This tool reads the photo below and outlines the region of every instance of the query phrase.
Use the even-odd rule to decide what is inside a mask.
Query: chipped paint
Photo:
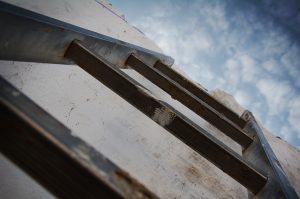
[[[90,168],[93,168],[94,171],[101,176],[107,179],[108,177],[108,176],[105,172],[100,169],[99,169],[93,164],[90,156],[89,155],[89,149],[84,145],[79,145],[72,148],[75,153],[74,155],[79,158],[80,158],[80,160],[84,161],[85,164],[89,165]],[[106,162],[106,159],[105,160]]]
[[[17,91],[13,91],[12,94],[12,95],[16,97],[20,95],[21,94]]]
[[[145,88],[139,85],[136,85],[139,92],[146,96],[153,97],[151,98],[158,99],[152,92]]]
[[[89,155],[88,154],[89,149],[84,145],[79,145],[75,147],[74,146],[73,150],[79,157],[80,159],[84,160],[84,161],[89,163],[91,160]]]
[[[123,193],[128,197],[125,198],[138,199],[155,199],[157,198],[154,194],[149,191],[141,184],[133,178],[127,173],[123,171],[119,170],[116,170],[114,173],[113,178],[112,180],[117,184],[120,189],[122,189]]]
[[[165,107],[160,107],[162,108],[156,108],[152,117],[153,120],[162,126],[164,126],[168,125],[174,120],[176,116],[174,112],[173,112],[169,109]]]

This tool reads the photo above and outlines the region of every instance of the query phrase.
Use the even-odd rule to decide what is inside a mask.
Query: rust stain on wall
[[[193,166],[189,166],[191,167],[187,167],[185,171],[185,176],[187,177],[188,181],[190,181],[192,183],[196,183],[202,175],[201,174],[199,170]]]

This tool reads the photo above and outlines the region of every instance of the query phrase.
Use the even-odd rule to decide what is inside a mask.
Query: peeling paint
[[[89,163],[91,160],[87,152],[88,152],[89,149],[84,145],[79,145],[73,148],[73,149],[76,154],[83,160],[84,160],[84,161]]]
[[[16,97],[20,95],[21,94],[17,91],[13,91],[12,94],[12,95]]]
[[[136,85],[139,92],[146,96],[149,96],[155,99],[157,99],[157,97],[150,91],[143,87],[139,85]]]
[[[174,120],[176,116],[174,112],[173,112],[169,109],[165,107],[160,107],[162,108],[156,108],[152,117],[153,120],[162,126],[164,126],[168,125]]]
[[[114,173],[112,180],[117,184],[120,189],[122,189],[123,193],[129,198],[134,199],[155,199],[157,198],[153,193],[149,191],[141,184],[133,178],[127,173],[123,171],[119,170],[116,170]]]
[[[75,153],[75,157],[79,157],[80,159],[84,161],[84,163],[89,165],[90,168],[94,168],[93,169],[96,173],[101,175],[103,177],[107,179],[109,176],[103,171],[97,167],[92,159],[91,149],[87,146],[82,144],[81,144],[73,147],[72,148]],[[103,156],[102,156],[101,161],[110,161]]]

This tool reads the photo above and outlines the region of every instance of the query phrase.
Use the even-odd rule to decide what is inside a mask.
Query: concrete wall
[[[77,66],[1,61],[0,66],[0,74],[63,123],[74,131],[79,136],[137,179],[162,198],[247,198],[247,190],[209,162],[193,151],[151,120]],[[109,5],[102,5],[97,1],[90,0],[86,1],[52,1],[12,0],[13,3],[34,11],[104,34],[156,51],[161,51],[155,44],[117,15],[108,9]],[[5,158],[0,155],[0,198],[49,198],[53,197]],[[170,104],[217,137],[237,152],[241,153],[241,147],[202,119],[134,71],[126,69],[125,72],[146,87],[155,95]],[[299,191],[299,177],[300,153],[294,148],[268,134],[272,146],[277,146],[275,151],[298,191]],[[222,100],[228,105],[241,112],[242,108],[238,106],[232,98],[220,91],[214,91],[213,95]]]

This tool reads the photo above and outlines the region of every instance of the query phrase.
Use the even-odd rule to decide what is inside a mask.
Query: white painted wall
[[[162,198],[246,198],[247,190],[199,155],[194,152],[166,131],[77,66],[0,61],[0,74],[67,126],[73,130],[76,134],[112,160],[116,164],[127,171],[133,176]],[[119,17],[95,1],[89,0],[84,1],[58,0],[52,1],[12,0],[13,3],[34,11],[104,34],[156,51],[161,51],[154,43]],[[0,198],[51,198],[53,197],[5,158],[0,155]],[[192,120],[202,126],[239,153],[242,151],[239,146],[161,90],[132,70],[125,70],[127,74],[134,78],[149,89],[155,95],[167,102],[186,115]],[[275,151],[296,188],[299,194],[300,158],[299,151],[273,136],[267,134],[272,146],[277,146]],[[232,106],[236,110],[242,110],[231,97],[219,91],[211,93],[216,97],[224,100],[227,105]]]
[[[154,51],[161,52],[161,50],[154,42],[150,40],[143,34],[138,30],[126,22],[123,18],[119,16],[120,13],[115,14],[112,9],[110,5],[107,4],[100,0],[30,0],[1,0],[24,8],[68,23],[106,35],[108,35],[114,38],[130,43],[149,49]]]

